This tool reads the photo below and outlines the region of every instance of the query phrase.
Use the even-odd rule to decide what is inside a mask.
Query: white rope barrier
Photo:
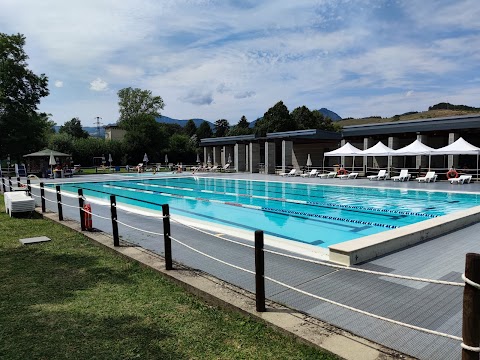
[[[480,284],[474,282],[466,277],[464,273],[462,275],[462,280],[463,278],[464,282],[474,287],[479,290],[480,290]]]
[[[462,342],[461,345],[462,348],[469,351],[476,352],[480,353],[480,347],[472,347],[467,345]]]
[[[107,220],[111,220],[111,218],[109,217],[99,216],[101,215],[95,214],[92,212],[86,211],[88,210],[83,209],[84,213],[89,214],[96,217]]]
[[[118,220],[115,220],[117,223],[125,226],[132,229],[137,230],[141,232],[148,233],[154,235],[162,236],[164,235],[163,233],[159,233],[146,230],[138,228],[122,222]]]
[[[381,320],[409,328],[415,330],[448,338],[455,340],[462,341],[461,337],[456,336],[428,329],[423,328],[391,319],[371,313],[346,305],[307,292],[296,288],[279,281],[266,276],[265,275],[265,279],[307,296],[309,296],[317,299],[349,310]]]
[[[175,219],[170,216],[170,218],[172,221],[192,229],[205,234],[208,235],[221,239],[228,242],[243,246],[248,248],[255,249],[255,247],[251,245],[246,244],[233,240],[225,238],[219,235],[213,234],[206,231],[187,224]]]
[[[242,271],[255,275],[255,272],[238,266],[229,263],[212,256],[207,254],[192,247],[170,236],[171,239],[176,242],[183,246],[188,248],[193,251],[198,253],[206,257],[214,260],[223,264]]]
[[[446,285],[464,287],[464,283],[446,281],[415,277],[394,274],[375,271],[357,268],[348,267],[346,266],[333,264],[316,260],[308,259],[292,255],[286,254],[272,250],[265,249],[264,252],[278,255],[286,257],[316,264],[333,268],[359,272],[401,279],[415,281]]]
[[[57,201],[56,200],[52,200],[48,199],[44,196],[41,198],[44,199],[46,201],[53,203],[57,203]]]
[[[69,208],[81,209],[81,207],[79,206],[70,205],[62,202],[61,204],[64,206],[71,207]]]

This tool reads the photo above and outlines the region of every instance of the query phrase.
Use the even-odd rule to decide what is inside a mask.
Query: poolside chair
[[[299,175],[302,177],[316,177],[318,174],[318,170],[316,169],[312,169],[310,172],[302,174]]]
[[[461,175],[457,178],[453,178],[449,179],[449,180],[451,184],[461,184],[470,183],[471,179],[472,179],[472,175]]]
[[[418,182],[435,182],[437,178],[437,176],[434,171],[429,171],[425,176],[421,177],[417,177]]]
[[[370,180],[385,180],[386,178],[386,170],[382,169],[381,171],[380,169],[377,175],[370,175],[366,177]]]
[[[293,170],[289,170],[291,171],[287,173],[288,172],[281,173],[278,175],[283,176],[295,176],[296,174],[296,169],[291,169]]]
[[[399,175],[397,176],[393,176],[391,179],[394,181],[409,181],[411,174],[408,173],[408,169],[402,169]]]
[[[318,177],[323,178],[335,178],[337,174],[337,172],[333,172],[335,171],[327,173],[319,174]]]
[[[358,173],[354,172],[348,174],[338,175],[339,180],[340,179],[356,179],[358,175]]]
[[[214,165],[214,166],[208,169],[208,171],[212,172],[216,172],[218,169],[218,165]]]
[[[220,171],[224,171],[225,172],[229,169],[230,165],[230,163],[228,163],[224,165],[220,170]]]

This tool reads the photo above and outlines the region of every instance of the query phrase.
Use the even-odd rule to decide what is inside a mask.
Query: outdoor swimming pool
[[[262,229],[265,234],[325,248],[331,245],[393,229],[479,205],[480,195],[473,194],[376,188],[369,188],[312,184],[216,178],[183,177],[142,178],[114,181],[71,183],[61,185],[62,191],[70,191],[76,193],[79,188],[83,189],[84,195],[108,200],[111,194],[116,195],[117,202],[155,210],[161,210],[161,205],[168,203],[172,216],[177,215],[210,222],[213,229],[218,224],[249,230]]]

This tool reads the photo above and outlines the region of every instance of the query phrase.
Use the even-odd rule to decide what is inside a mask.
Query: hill
[[[338,124],[342,126],[359,125],[378,123],[384,123],[389,122],[419,120],[423,119],[458,116],[467,115],[480,114],[480,108],[469,107],[462,105],[456,105],[448,104],[448,109],[445,102],[429,107],[429,110],[421,112],[417,112],[413,111],[387,118],[383,118],[379,116],[375,116],[364,118],[348,118],[338,121]]]
[[[188,119],[184,120],[176,119],[165,116],[162,116],[156,119],[157,122],[171,124],[177,124],[183,127],[185,127],[186,123],[190,120]],[[210,122],[203,119],[197,118],[193,118],[195,119],[192,119],[197,127],[197,128],[205,121],[209,124],[212,129],[214,129],[214,124]]]

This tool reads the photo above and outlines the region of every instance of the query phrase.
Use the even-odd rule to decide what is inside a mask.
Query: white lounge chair
[[[319,174],[318,177],[323,178],[335,178],[337,174],[336,172],[328,172],[330,173]]]
[[[358,175],[358,173],[354,172],[352,172],[352,173],[340,175],[338,175],[338,178],[343,179],[356,179]]]
[[[437,178],[437,176],[434,171],[428,171],[425,176],[421,177],[417,177],[418,182],[435,182]]]
[[[4,194],[5,210],[12,218],[13,213],[22,212],[33,212],[35,209],[35,200],[31,197],[27,195],[25,191],[18,191],[14,192],[8,192]]]
[[[472,179],[472,175],[461,175],[457,178],[453,178],[449,179],[450,183],[453,184],[459,184],[470,183],[471,179]]]
[[[366,177],[370,180],[385,180],[386,178],[386,170],[382,169],[381,171],[380,169],[377,175],[370,175]]]
[[[318,174],[318,170],[316,169],[312,169],[310,172],[302,174],[299,175],[302,177],[316,177]]]
[[[393,176],[391,179],[394,181],[409,181],[411,174],[408,173],[408,169],[402,169],[399,175],[397,176]]]
[[[291,171],[287,173],[288,172],[281,173],[278,175],[283,176],[295,176],[296,174],[296,169],[291,169],[293,170],[289,170]]]

